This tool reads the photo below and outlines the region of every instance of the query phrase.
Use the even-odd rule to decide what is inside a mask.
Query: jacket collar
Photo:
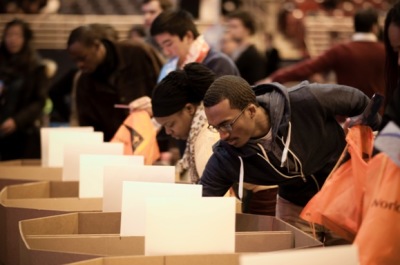
[[[377,36],[375,34],[371,33],[361,33],[359,32],[354,34],[353,33],[352,40],[355,41],[373,42],[377,42],[378,40]]]

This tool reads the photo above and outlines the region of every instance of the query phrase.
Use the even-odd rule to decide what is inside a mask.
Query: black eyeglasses
[[[224,133],[228,133],[232,132],[233,128],[233,126],[235,123],[244,112],[247,107],[247,106],[243,109],[242,109],[240,113],[229,123],[224,124],[215,126],[211,125],[208,125],[208,129],[213,132],[216,133],[220,132]]]

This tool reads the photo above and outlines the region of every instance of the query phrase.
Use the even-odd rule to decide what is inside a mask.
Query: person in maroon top
[[[385,111],[383,115],[383,119],[381,125],[381,130],[385,127],[389,121],[394,121],[399,127],[400,125],[400,62],[400,2],[396,2],[387,13],[384,26],[384,40],[386,51],[386,92]]]
[[[385,94],[385,75],[384,71],[385,63],[385,48],[383,43],[379,42],[377,36],[379,32],[378,15],[376,11],[372,9],[363,9],[356,12],[354,19],[354,25],[355,33],[352,38],[352,41],[335,45],[331,48],[315,58],[305,60],[294,65],[283,68],[273,73],[265,79],[258,82],[259,84],[273,82],[284,83],[292,81],[301,81],[307,79],[316,73],[321,73],[331,71],[335,73],[337,83],[357,88],[370,97],[375,93]]]

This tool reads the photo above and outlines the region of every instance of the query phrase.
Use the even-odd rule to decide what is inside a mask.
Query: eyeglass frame
[[[225,124],[214,126],[210,124],[209,124],[207,128],[212,132],[217,133],[231,133],[233,129],[233,126],[240,117],[244,112],[246,110],[247,106],[246,107],[242,109],[240,113],[230,122]]]

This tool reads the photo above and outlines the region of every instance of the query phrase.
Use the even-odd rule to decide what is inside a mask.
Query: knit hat
[[[204,65],[197,63],[190,63],[185,66],[183,70],[176,70],[169,73],[154,89],[152,97],[152,108],[154,117],[164,117],[169,116],[181,110],[188,103],[200,104],[208,88],[215,79],[215,74]]]
[[[231,75],[224,75],[215,80],[211,86],[210,85],[210,89],[214,87],[234,87],[239,89],[248,90],[250,86],[248,82],[246,80],[239,76]]]

